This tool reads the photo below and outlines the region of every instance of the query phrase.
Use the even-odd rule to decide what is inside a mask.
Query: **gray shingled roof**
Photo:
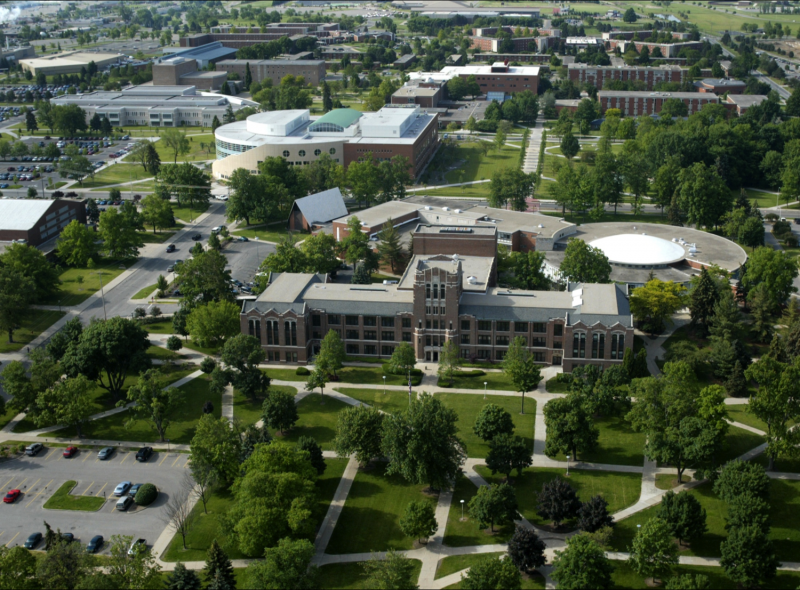
[[[299,209],[309,224],[318,223],[326,223],[338,218],[345,216],[348,214],[340,189],[337,187],[302,198],[296,200],[295,204]]]

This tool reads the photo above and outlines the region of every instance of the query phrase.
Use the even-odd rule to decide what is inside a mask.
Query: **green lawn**
[[[178,155],[177,162],[187,162],[211,160],[215,159],[214,139],[214,135],[210,133],[187,136],[190,148],[189,153]],[[153,143],[161,159],[162,163],[173,163],[175,156],[174,151],[168,148],[162,139]],[[213,147],[201,150],[200,143],[209,144]]]
[[[792,458],[778,457],[775,462],[775,471],[795,473],[800,472],[800,458],[796,457]],[[766,454],[762,453],[753,459],[753,461],[768,469],[769,459]]]
[[[436,394],[436,396],[444,405],[456,410],[459,416],[459,437],[465,442],[467,449],[467,456],[474,458],[483,458],[489,453],[489,445],[477,436],[473,430],[475,421],[482,408],[490,403],[500,406],[511,414],[515,427],[515,434],[523,438],[527,448],[532,450],[536,409],[536,400],[527,400],[524,416],[520,414],[520,401],[518,396],[492,396],[484,400],[482,395],[476,394],[447,394]]]
[[[147,353],[152,359],[163,360],[173,360],[186,358],[178,352],[174,352],[160,346],[153,345],[148,348]]]
[[[237,390],[234,390],[234,398],[233,402],[234,408],[234,417],[244,425],[254,424],[261,419],[263,399],[255,400],[251,400],[247,398]],[[270,385],[269,391],[272,392],[278,391],[292,394],[293,396],[297,394],[297,389],[289,386]]]
[[[469,502],[476,494],[478,489],[466,476],[461,476],[456,482],[454,489],[443,541],[445,545],[455,547],[504,543],[513,535],[514,527],[513,523],[502,527],[495,525],[495,532],[491,534],[480,528],[480,524],[470,518],[468,512]],[[464,520],[462,520],[462,501]]]
[[[184,347],[206,355],[213,356],[218,354],[222,348],[222,345],[217,346],[213,347],[205,347],[200,345],[190,339],[184,340],[183,345]]]
[[[319,575],[315,587],[322,589],[353,590],[369,589],[368,581],[360,562],[354,562],[352,563],[341,563],[324,565],[319,568]],[[415,583],[419,577],[422,563],[418,560],[412,560],[414,567],[412,578]]]
[[[470,567],[479,561],[488,557],[499,557],[507,554],[505,552],[496,552],[492,553],[486,553],[462,555],[450,556],[439,560],[435,576],[435,579],[442,578]]]
[[[520,588],[522,590],[544,590],[546,586],[544,578],[538,574],[534,574],[533,577],[528,578],[524,577],[522,578]],[[447,590],[460,590],[466,587],[463,581],[446,587]]]
[[[138,231],[137,234],[142,241],[146,244],[151,243],[164,243],[171,240],[174,235],[176,230],[183,228],[183,224],[177,223],[173,228],[165,229],[159,229],[157,233],[152,232],[152,227],[143,231]]]
[[[195,220],[209,208],[209,203],[199,204],[193,208],[177,206],[173,206],[173,213],[175,218],[188,222]]]
[[[642,466],[644,461],[643,449],[645,442],[645,434],[641,432],[634,432],[629,422],[620,416],[594,418],[594,424],[598,427],[600,435],[597,448],[579,455],[578,459],[583,462],[638,466]],[[566,462],[566,456],[561,454],[555,458]]]
[[[214,416],[221,417],[221,395],[209,391],[209,382],[202,379],[195,379],[179,388],[183,394],[183,400],[172,416],[173,421],[167,429],[166,436],[172,443],[183,444],[190,443],[199,420],[203,413],[202,407],[206,401],[211,401],[214,406]],[[84,427],[84,434],[89,437],[110,440],[125,440],[150,443],[161,442],[158,434],[148,421],[138,420],[129,426],[125,425],[130,418],[129,412],[125,411],[91,422]],[[58,436],[75,436],[74,429],[70,428],[58,431]],[[169,382],[173,382],[181,377],[177,373],[170,376]],[[183,371],[188,375],[196,369]]]
[[[571,469],[569,478],[565,478],[576,491],[581,501],[586,501],[596,495],[602,495],[608,503],[608,512],[613,514],[637,502],[640,496],[641,486],[641,474]],[[542,525],[551,524],[536,513],[537,499],[543,484],[558,477],[564,478],[566,470],[558,468],[528,468],[523,471],[522,477],[516,477],[516,471],[512,474],[521,514],[533,524]],[[479,466],[476,470],[482,477],[491,483],[497,483],[504,479],[503,474],[492,475],[487,467]]]
[[[385,395],[383,389],[366,389],[356,388],[336,387],[335,391],[341,393],[387,413],[400,413],[409,407],[409,396],[407,391],[387,390]]]
[[[142,289],[133,295],[131,299],[135,300],[142,299],[147,299],[157,290],[157,285],[154,284],[149,286]],[[171,327],[171,321],[170,324],[170,329]]]
[[[554,377],[546,381],[546,391],[550,393],[568,393],[570,390],[570,384],[563,382],[558,380],[558,377]]]
[[[729,590],[737,585],[727,578],[722,567],[679,565],[672,570],[672,576],[678,576],[686,574],[703,575],[709,579],[709,590]],[[614,569],[612,576],[614,588],[635,589],[647,589],[653,586],[647,586],[643,577],[635,573],[625,561],[613,561]],[[800,572],[778,572],[776,578],[768,581],[765,587],[777,590],[795,590],[800,584]]]
[[[382,385],[384,384],[382,366],[370,367],[357,367],[347,366],[337,371],[339,381],[329,383],[328,387],[335,386],[340,383],[348,383]],[[265,372],[272,379],[291,381],[299,381],[306,382],[308,379],[308,375],[296,375],[296,369],[266,369]],[[386,375],[385,383],[388,385],[407,385],[407,377],[404,375]],[[417,385],[422,378],[418,376],[412,376],[412,384]]]
[[[0,353],[6,353],[20,350],[31,342],[47,329],[64,316],[66,312],[36,309],[29,309],[20,323],[20,327],[14,331],[13,336],[14,341],[9,343],[7,331],[0,340]]]
[[[771,479],[769,503],[771,507],[770,515],[772,526],[770,537],[775,546],[776,556],[783,561],[795,561],[800,550],[800,481],[794,481]],[[728,536],[725,527],[726,504],[714,495],[711,483],[705,483],[688,491],[697,498],[707,513],[707,532],[689,547],[685,547],[681,554],[708,557],[720,557],[720,542]],[[657,515],[659,507],[655,506],[631,516],[617,523],[611,543],[613,550],[626,551],[636,533],[637,524],[642,524]]]
[[[244,236],[250,239],[258,238],[258,240],[263,241],[277,243],[289,233],[286,227],[286,222],[282,221],[265,225],[256,225],[247,227],[243,229],[232,232],[234,236]],[[305,234],[298,234],[298,239],[302,239]]]
[[[52,305],[71,306],[80,304],[101,289],[101,280],[104,286],[121,274],[130,263],[130,261],[122,261],[114,259],[102,258],[95,268],[69,268],[60,274],[61,285],[61,292],[46,302]]]
[[[67,481],[44,503],[44,509],[74,510],[83,511],[97,511],[106,501],[106,497],[84,496],[78,496],[70,495],[70,493],[77,483],[76,481]]]
[[[501,372],[487,372],[482,375],[470,375],[470,371],[459,371],[453,376],[452,388],[457,389],[477,389],[482,390],[486,387],[491,390],[496,390],[515,391],[514,386],[509,377]],[[438,385],[441,387],[450,387],[450,381],[446,379],[440,378]]]
[[[174,329],[170,318],[156,322],[147,324],[142,324],[142,326],[148,333],[157,334],[174,334]],[[184,341],[184,345],[187,343]]]
[[[8,408],[7,404],[4,414],[0,414],[0,429],[4,428],[17,414],[17,412]]]
[[[399,521],[407,505],[414,500],[426,500],[435,505],[436,499],[422,494],[423,485],[409,484],[400,475],[386,476],[386,463],[373,463],[368,471],[359,470],[352,485],[345,505],[327,548],[327,553],[334,554],[380,551],[384,551],[392,548],[400,550],[411,549],[414,540],[404,535],[399,526]]]
[[[499,152],[493,147],[485,156],[481,153],[478,142],[464,142],[456,145],[454,162],[459,165],[445,174],[446,183],[466,182],[478,180],[490,179],[495,170],[503,168],[519,168],[519,147],[504,146]]]
[[[465,198],[486,199],[490,194],[490,183],[487,182],[474,184],[432,189],[421,191],[417,191],[413,194],[419,194],[427,196],[455,196]]]
[[[765,438],[761,436],[734,426],[730,426],[728,433],[725,438],[725,442],[723,450],[718,459],[720,464],[736,458],[765,442]]]
[[[83,188],[101,188],[113,185],[135,181],[144,180],[153,178],[153,175],[146,171],[140,164],[128,163],[116,163],[107,167],[95,174],[94,178],[89,177],[83,180]],[[134,190],[140,185],[137,183],[130,187],[126,186],[118,188],[125,191]]]
[[[728,405],[727,410],[728,416],[730,420],[741,423],[766,432],[768,425],[751,413],[747,411],[747,404],[740,404],[738,405]]]
[[[330,397],[314,393],[301,400],[298,404],[299,419],[294,428],[283,436],[283,440],[296,443],[301,436],[309,436],[313,438],[322,446],[323,450],[332,450],[332,441],[336,434],[338,415],[340,411],[350,406],[343,402]]]

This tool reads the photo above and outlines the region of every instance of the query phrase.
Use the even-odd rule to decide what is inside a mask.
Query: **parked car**
[[[240,236],[236,238],[236,241],[241,242],[249,242],[249,240],[247,237],[243,236]]]
[[[193,235],[192,234],[191,239],[194,241],[198,241],[202,239],[202,237],[200,233],[197,233]]]
[[[3,501],[5,503],[14,503],[21,494],[21,491],[18,489],[13,489],[8,491],[8,493],[4,496]]]
[[[128,491],[132,485],[132,482],[128,481],[123,481],[117,485],[114,491],[114,495],[119,497],[125,495]]]
[[[110,447],[105,447],[101,449],[98,453],[98,459],[103,460],[109,459],[113,455],[115,448],[108,446]]]
[[[33,456],[37,455],[44,447],[42,443],[34,443],[25,448],[25,455]]]
[[[173,244],[169,244],[166,249],[166,252],[169,253],[173,252],[176,250],[176,246]]]
[[[128,556],[134,555],[138,547],[146,547],[146,540],[142,538],[137,538],[131,545],[128,551]]]
[[[30,535],[25,542],[24,545],[25,548],[31,550],[36,548],[41,541],[43,537],[42,532],[35,532]]]
[[[129,491],[129,496],[135,499],[136,494],[139,490],[144,484],[140,483],[137,483],[132,486],[131,487]]]
[[[75,446],[68,446],[64,451],[62,454],[64,458],[70,458],[76,454],[78,450],[79,449]]]
[[[146,446],[139,449],[136,455],[136,460],[140,462],[145,462],[149,459],[153,452],[153,448]]]
[[[63,542],[69,543],[73,542],[75,540],[74,535],[73,533],[61,533],[61,538]]]
[[[167,273],[171,273],[174,272],[174,267],[175,266],[171,265],[167,267],[166,271]]]
[[[104,542],[104,537],[101,535],[95,535],[90,541],[87,546],[87,552],[92,553],[96,553],[102,546]]]
[[[123,496],[118,501],[116,505],[116,510],[121,511],[126,511],[134,502],[133,498],[129,496]]]

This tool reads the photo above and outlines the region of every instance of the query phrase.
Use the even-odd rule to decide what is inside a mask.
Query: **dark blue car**
[[[90,553],[96,553],[102,546],[104,542],[104,537],[101,535],[97,535],[92,538],[87,546],[86,550]]]

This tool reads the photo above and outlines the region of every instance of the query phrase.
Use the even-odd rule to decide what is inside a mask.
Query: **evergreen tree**
[[[302,436],[298,439],[297,446],[298,450],[308,451],[310,455],[311,463],[317,471],[318,475],[323,475],[326,469],[326,464],[324,459],[322,450],[319,444],[313,437]]]
[[[323,80],[321,84],[322,90],[322,98],[323,112],[327,112],[333,109],[333,105],[330,88],[326,81]]]
[[[208,550],[204,570],[207,585],[211,588],[213,586],[218,589],[226,588],[235,589],[236,585],[234,572],[232,564],[228,556],[221,547],[215,538]]]
[[[172,572],[167,576],[166,585],[167,590],[200,590],[202,586],[201,580],[195,571],[187,569],[182,562],[178,562]]]
[[[244,82],[244,86],[246,90],[249,90],[251,86],[252,82],[252,75],[250,67],[249,62],[246,62],[245,78]]]
[[[379,255],[382,263],[389,266],[393,273],[397,273],[403,265],[405,258],[400,240],[400,234],[394,226],[392,219],[388,218],[383,230],[378,234],[379,242],[377,249]]]
[[[748,394],[748,387],[742,363],[740,360],[736,360],[732,371],[724,386],[728,396],[733,397],[746,397]]]
[[[218,118],[215,114],[212,121],[211,129],[212,127],[212,132],[216,130],[217,128],[221,126],[221,123]]]
[[[716,285],[705,267],[703,267],[697,284],[694,288],[690,296],[690,303],[691,321],[692,325],[701,325],[704,332],[707,332],[709,322],[714,314],[714,309],[719,297]]]
[[[357,265],[352,275],[351,284],[365,284],[363,285],[371,284],[371,274],[364,263],[362,263]]]

